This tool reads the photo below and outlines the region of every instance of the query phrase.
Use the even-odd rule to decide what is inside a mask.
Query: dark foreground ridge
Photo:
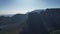
[[[12,34],[18,34],[16,33],[21,34],[51,34],[49,33],[56,30],[60,30],[60,8],[49,8],[47,9],[42,10],[44,9],[41,10],[39,9],[40,10],[35,10],[31,12],[24,14],[17,14],[11,17],[8,17],[0,16],[0,31],[5,32],[4,31],[9,33],[6,33],[7,34],[11,33]],[[5,34],[5,33],[4,33],[4,34]]]
[[[31,11],[28,15],[28,20],[27,24],[28,22],[28,27],[21,33],[25,34],[51,34],[49,33],[55,30],[59,30],[60,28],[60,15],[59,11],[60,13],[60,8],[51,8],[53,9],[40,10],[36,10],[32,12]]]

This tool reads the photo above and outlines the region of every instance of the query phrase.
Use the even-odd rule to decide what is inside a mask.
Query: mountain
[[[40,19],[42,19],[44,27],[46,27],[48,29],[48,31],[57,30],[60,29],[60,21],[59,20],[60,20],[60,8],[48,8],[46,10],[42,10],[40,9],[40,10],[36,10],[30,13],[29,13],[29,16],[31,20],[30,21],[31,23],[36,23],[37,24],[37,22],[38,22],[38,24],[42,21]],[[38,21],[36,22],[36,21]],[[40,21],[40,22],[39,21]]]
[[[0,34],[1,34],[1,31],[3,33],[4,32],[4,34],[9,34],[10,32],[11,34],[19,34],[20,31],[20,34],[24,34],[27,33],[27,34],[50,34],[50,32],[55,31],[55,30],[59,30],[60,29],[60,8],[47,8],[47,9],[38,9],[38,10],[33,10],[33,11],[31,11],[32,12],[26,13],[26,14],[16,14],[10,17],[9,16],[0,16]],[[5,33],[5,32],[7,32]],[[8,33],[7,33],[8,32]]]
[[[0,16],[11,17],[16,14],[0,14]]]
[[[27,20],[28,16],[25,14],[17,14],[11,17],[11,21],[15,23],[18,22],[23,22]]]
[[[14,15],[11,17],[9,17],[5,16],[7,17],[3,16],[0,16],[0,23],[1,27],[3,25],[15,24],[20,24],[24,22],[26,22],[26,21],[28,18],[27,14],[18,14]]]

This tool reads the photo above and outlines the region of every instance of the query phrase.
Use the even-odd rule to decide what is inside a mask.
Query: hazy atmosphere
[[[0,34],[60,34],[60,0],[0,0]]]
[[[60,0],[0,0],[0,14],[12,14],[21,13],[25,14],[23,13],[29,12],[36,9],[40,9],[51,8],[60,8]]]

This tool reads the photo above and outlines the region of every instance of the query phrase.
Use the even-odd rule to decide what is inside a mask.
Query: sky
[[[40,9],[53,8],[60,8],[60,0],[0,0],[0,14],[14,14],[18,13],[22,14],[20,13],[24,14],[28,12],[32,11],[36,9]]]

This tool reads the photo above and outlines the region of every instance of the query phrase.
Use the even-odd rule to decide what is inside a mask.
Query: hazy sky
[[[60,0],[0,0],[0,14],[12,14],[21,13],[25,13],[29,11],[36,10],[34,9],[39,9],[52,8],[60,8]]]

